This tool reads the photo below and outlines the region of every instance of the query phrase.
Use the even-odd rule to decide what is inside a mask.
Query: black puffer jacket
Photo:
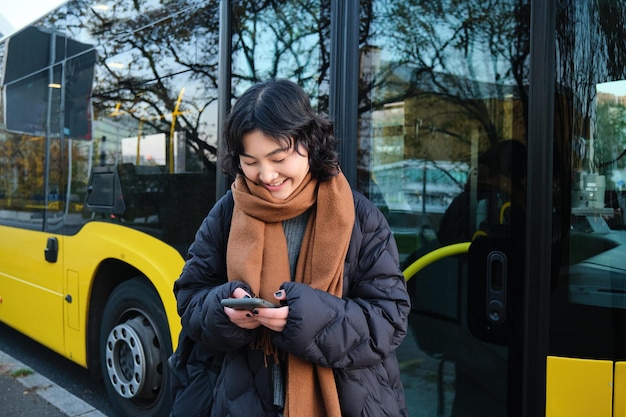
[[[343,417],[408,416],[395,351],[406,335],[407,317],[410,307],[404,280],[400,270],[396,245],[385,218],[369,200],[355,192],[355,222],[345,263],[343,300],[301,283],[284,282],[290,313],[283,332],[273,334],[273,342],[282,350],[319,365],[333,368]],[[229,297],[238,285],[250,291],[243,282],[227,282],[226,249],[234,200],[230,192],[218,201],[202,224],[189,251],[189,258],[180,277],[174,287],[184,334],[214,351],[227,352],[214,392],[213,417],[276,417],[277,413],[272,406],[271,379],[261,351],[248,348],[258,330],[245,330],[231,323],[219,303],[221,299]]]

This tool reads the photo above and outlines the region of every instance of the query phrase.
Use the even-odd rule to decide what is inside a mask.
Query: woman
[[[222,170],[236,177],[231,191],[218,201],[200,227],[183,271],[174,288],[183,327],[182,334],[207,351],[225,353],[214,389],[211,417],[271,417],[408,416],[395,351],[405,337],[409,308],[409,299],[399,264],[396,245],[385,218],[366,198],[352,190],[339,168],[331,122],[313,112],[307,96],[299,86],[287,80],[274,80],[255,85],[243,94],[235,104],[225,126],[225,153],[221,158]],[[257,308],[242,310],[221,306],[222,299],[259,297],[276,304],[278,308]]]

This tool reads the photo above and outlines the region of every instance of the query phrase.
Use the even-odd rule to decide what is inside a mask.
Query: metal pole
[[[232,47],[231,43],[232,23],[231,2],[228,0],[221,0],[220,4],[219,33],[219,57],[218,98],[218,130],[217,144],[218,155],[223,149],[223,145],[222,141],[223,133],[223,125],[230,110],[230,101],[232,92],[231,87],[231,83]],[[216,198],[218,198],[226,193],[229,188],[229,178],[221,172],[218,161],[218,166],[216,166]]]
[[[42,226],[42,230],[46,231],[47,225],[47,221],[49,198],[49,181],[50,159],[50,144],[52,132],[51,129],[51,121],[52,91],[52,86],[54,83],[54,61],[56,53],[56,34],[53,27],[50,37],[50,41],[49,48],[50,52],[49,59],[48,76],[47,99],[46,124],[45,154],[44,169],[44,185],[43,189],[44,195],[43,221]],[[63,84],[60,88],[64,88]]]

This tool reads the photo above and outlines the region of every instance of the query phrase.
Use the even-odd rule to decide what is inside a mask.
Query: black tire
[[[171,407],[170,378],[166,361],[172,352],[171,338],[165,313],[161,302],[155,290],[144,280],[137,278],[125,282],[118,286],[111,294],[104,309],[100,330],[100,357],[104,382],[113,406],[122,416],[133,417],[168,417]]]

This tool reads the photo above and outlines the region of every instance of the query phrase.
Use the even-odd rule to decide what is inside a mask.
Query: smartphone
[[[222,299],[220,303],[222,306],[240,310],[253,310],[260,307],[263,308],[275,308],[279,306],[260,298],[228,298],[226,299]]]

